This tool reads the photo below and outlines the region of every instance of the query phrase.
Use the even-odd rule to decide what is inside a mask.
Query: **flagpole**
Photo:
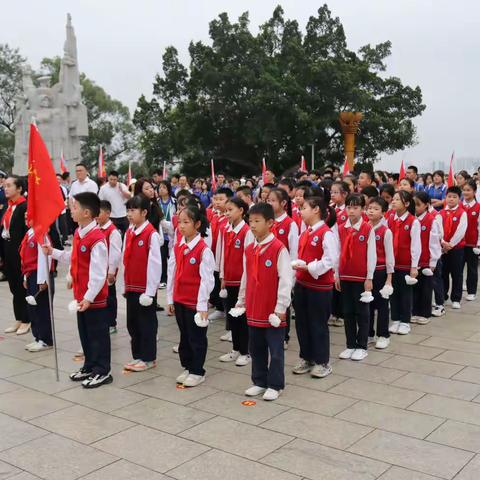
[[[48,254],[45,254],[45,259],[47,266],[47,276],[46,274],[47,282],[47,292],[49,304],[50,316],[52,335],[54,353],[55,365],[56,381],[58,382],[60,381],[59,376],[59,372],[58,357],[56,337],[55,328],[54,314],[53,305],[51,284],[49,263],[48,258]]]

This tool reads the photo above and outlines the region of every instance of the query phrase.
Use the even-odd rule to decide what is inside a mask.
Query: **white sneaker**
[[[221,342],[222,341],[225,341],[232,342],[232,335],[231,331],[227,331],[225,334],[220,337]]]
[[[353,352],[354,354],[355,349],[349,349],[347,348],[339,354],[339,358],[342,359],[351,359]]]
[[[328,326],[333,326],[334,322],[334,320],[337,318],[333,316],[330,316],[328,320]]]
[[[452,302],[452,309],[460,309],[461,307],[460,302]]]
[[[28,349],[37,343],[37,341],[34,341],[24,346],[25,350],[30,350]]]
[[[293,367],[292,372],[293,373],[298,375],[308,373],[311,369],[312,367],[309,362],[303,359],[300,359],[298,363]]]
[[[368,344],[375,344],[376,342],[376,337],[374,336],[372,337],[368,337]]]
[[[31,345],[28,349],[29,352],[38,352],[52,349],[53,347],[48,345],[44,342],[40,340],[36,342],[34,343],[36,344]]]
[[[323,378],[326,377],[332,373],[332,368],[330,364],[322,364],[318,365],[316,364],[312,369],[310,373],[311,377],[319,378]]]
[[[183,384],[186,387],[194,387],[199,385],[205,381],[205,376],[192,374],[189,374],[184,381]]]
[[[286,341],[284,341],[284,350],[288,350],[288,342]]]
[[[250,387],[244,392],[246,396],[251,396],[249,397],[257,396],[266,392],[266,388],[253,385],[253,386]]]
[[[248,365],[251,361],[251,357],[248,353],[247,355],[241,355],[236,359],[235,364],[237,366],[244,366]]]
[[[335,327],[343,327],[344,325],[344,320],[341,318],[334,318],[332,325]]]
[[[271,388],[268,388],[263,395],[263,399],[267,401],[272,401],[276,400],[279,396],[281,392],[281,390],[275,390]]]
[[[208,317],[209,322],[210,321],[213,321],[223,319],[225,318],[225,313],[221,311],[217,310],[213,311]]]
[[[377,349],[385,349],[389,346],[390,342],[390,339],[385,337],[379,337],[377,340],[375,347]]]
[[[368,356],[368,351],[364,349],[355,349],[351,357],[351,360],[357,361],[361,361],[362,360]]]
[[[189,371],[188,370],[184,370],[176,379],[176,383],[179,384],[183,384],[186,379],[189,375]]]
[[[178,354],[179,350],[179,344],[177,344],[173,346],[172,349],[173,352]]]
[[[390,326],[389,328],[389,332],[392,333],[397,334],[400,325],[400,321],[393,321]]]
[[[432,311],[432,315],[436,317],[440,317],[446,314],[446,312],[444,306],[436,306]]]
[[[240,352],[232,350],[232,351],[223,355],[219,357],[219,360],[222,362],[232,362],[237,360],[240,356]]]
[[[469,301],[474,301],[476,299],[476,295],[474,294],[467,294],[466,296],[466,300]]]
[[[417,319],[420,317],[417,316],[412,316],[411,319],[411,323],[417,323]]]
[[[411,329],[410,325],[407,323],[400,323],[397,333],[400,335],[406,335],[410,333]]]
[[[414,323],[415,323],[419,325],[425,325],[429,323],[430,321],[430,319],[425,317],[417,317],[415,322],[411,322]]]

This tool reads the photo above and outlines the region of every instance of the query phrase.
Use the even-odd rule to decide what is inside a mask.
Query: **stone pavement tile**
[[[15,475],[12,477],[8,477],[9,480],[37,480],[40,478],[27,472],[23,472],[16,475]],[[2,478],[0,475],[0,479]]]
[[[279,468],[312,480],[373,480],[389,468],[388,464],[357,455],[299,439],[297,439],[262,459],[263,463]]]
[[[48,435],[0,453],[0,459],[47,480],[72,480],[96,470],[114,461],[115,457],[90,447],[54,434]]]
[[[478,332],[466,338],[465,340],[476,342],[480,342],[480,332]]]
[[[381,365],[382,367],[391,368],[402,370],[447,378],[450,378],[461,370],[462,366],[455,365],[443,362],[420,359],[398,355],[397,355],[385,361]]]
[[[335,374],[335,365],[333,368],[333,373],[326,377],[321,379],[313,378],[308,375],[300,375],[294,374],[290,371],[286,370],[285,375],[286,385],[295,385],[305,387],[311,390],[316,390],[325,391],[345,381],[348,377],[343,376]]]
[[[375,430],[348,449],[349,451],[375,459],[388,462],[398,466],[403,467],[447,479],[452,479],[474,455],[472,453],[433,443],[379,430]]]
[[[327,417],[313,413],[292,409],[282,414],[277,416],[262,424],[262,427],[279,432],[296,436],[305,440],[313,441],[328,446],[340,449],[345,449],[372,431],[372,428],[358,425],[335,418]]]
[[[33,420],[30,423],[49,431],[82,443],[89,444],[111,435],[132,427],[134,423],[78,405],[73,406],[41,417]]]
[[[12,376],[36,370],[41,368],[39,365],[4,355],[0,355],[0,378],[4,379]]]
[[[160,376],[140,383],[127,388],[128,390],[169,401],[178,404],[184,405],[209,396],[217,392],[217,390],[208,386],[208,376],[205,383],[197,387],[178,389],[174,379],[164,376]],[[177,376],[182,372],[177,370]]]
[[[54,412],[72,405],[71,403],[39,392],[23,388],[11,392],[0,395],[0,411],[8,415],[24,420],[29,420],[39,416]]]
[[[418,358],[421,359],[432,359],[442,353],[446,349],[435,348],[424,346],[420,344],[412,344],[401,342],[397,342],[394,337],[387,350],[390,353]]]
[[[58,358],[59,370],[68,373],[78,370],[83,364],[83,360],[79,360],[74,358],[74,353],[60,350],[58,352]],[[51,368],[55,368],[55,363],[54,354],[51,349],[48,354],[39,357],[35,356],[31,359],[32,364],[37,364],[46,367]]]
[[[390,368],[384,368],[379,366],[375,366],[349,360],[342,360],[335,364],[335,373],[348,377],[354,377],[352,378],[367,380],[384,384],[387,383],[391,383],[400,377],[406,375],[404,371],[397,370]]]
[[[245,371],[245,369],[239,369],[239,372],[233,372],[221,370],[217,373],[208,377],[208,384],[209,386],[219,390],[227,391],[238,394],[242,392],[251,385],[250,372]]]
[[[142,382],[143,381],[154,378],[158,375],[155,368],[142,372],[132,372],[123,370],[123,365],[117,364],[112,363],[111,367],[111,371],[113,378],[113,386],[119,388],[123,388],[131,386]]]
[[[464,352],[480,354],[480,343],[471,342],[449,338],[442,338],[433,336],[421,343],[423,345],[433,347],[437,347],[441,348],[445,350],[457,350],[461,352]]]
[[[12,383],[11,383],[10,379],[9,381],[1,380],[0,378],[0,394],[6,393],[21,388],[19,385]],[[0,360],[1,362],[1,358]]]
[[[194,426],[212,418],[214,415],[191,408],[154,398],[148,398],[138,403],[113,411],[112,415],[124,418],[143,425],[173,434],[177,434]]]
[[[53,394],[75,387],[75,383],[70,380],[63,372],[60,372],[59,381],[56,380],[55,370],[47,368],[41,368],[41,369],[26,373],[9,377],[9,381],[13,382],[19,385],[49,394]]]
[[[464,468],[455,478],[455,480],[478,480],[479,476],[480,466],[480,455],[476,455]]]
[[[126,461],[122,459],[114,463],[102,468],[83,477],[82,480],[167,480],[168,477],[143,467]]]
[[[463,367],[463,369],[458,373],[452,377],[452,379],[469,382],[473,383],[480,384],[480,370],[479,368],[471,367]]]
[[[395,336],[395,342],[398,343],[417,344],[427,339],[432,334],[426,333],[424,329],[419,326],[412,324],[412,329],[410,334],[406,335],[399,335]],[[384,351],[389,352],[389,347]]]
[[[0,480],[12,479],[17,474],[21,473],[21,470],[20,470],[12,465],[10,465],[4,462],[0,461]]]
[[[182,433],[180,436],[187,439],[216,448],[253,460],[258,460],[268,454],[284,445],[293,439],[293,437],[278,433],[273,432],[259,427],[246,424],[222,417],[215,417]]]
[[[384,385],[376,383],[352,378],[340,384],[329,390],[329,393],[332,393],[383,404],[401,408],[405,408],[423,396],[422,393],[404,389],[388,385]]]
[[[480,385],[437,377],[433,376],[416,373],[408,373],[407,375],[394,382],[393,385],[418,391],[446,396],[463,400],[471,400],[480,393]]]
[[[385,351],[372,349],[369,350],[368,355],[362,362],[362,364],[373,365],[377,365],[390,358],[394,355]],[[345,348],[345,340],[342,345],[331,345],[330,354],[330,365],[336,365],[344,362],[337,357]]]
[[[476,354],[472,353],[448,350],[435,358],[435,361],[442,361],[460,365],[469,366],[480,367],[480,354]]]
[[[422,326],[415,326],[413,331],[425,333],[427,338],[432,336],[456,339],[461,340],[465,340],[469,338],[475,334],[475,330],[471,329],[465,329],[461,323],[454,323],[450,321],[450,323],[442,325],[438,325],[436,318],[430,324]],[[411,335],[406,335],[402,337],[408,337]],[[422,341],[427,339],[425,337]]]
[[[448,420],[446,422],[426,438],[426,440],[458,448],[477,453],[480,453],[480,428],[479,426]]]
[[[276,403],[329,416],[333,416],[350,406],[354,404],[356,400],[320,391],[316,391],[301,387],[291,385],[286,388]]]
[[[438,477],[433,477],[433,476],[394,466],[386,472],[381,476],[380,476],[378,480],[438,480]]]
[[[348,421],[358,423],[364,425],[418,438],[424,438],[444,422],[444,419],[408,411],[389,406],[363,401],[361,401],[342,412],[335,417]]]
[[[219,392],[209,397],[198,401],[188,406],[219,415],[255,425],[262,423],[274,417],[287,410],[289,408],[274,402],[269,402],[265,401],[260,397],[252,399],[257,403],[253,406],[245,406],[241,403],[250,398],[226,392]]]
[[[408,407],[409,410],[432,415],[444,418],[472,424],[480,426],[480,405],[471,402],[435,395],[428,394],[423,397]]]
[[[34,338],[30,337],[27,339],[25,338],[20,341],[17,339],[12,339],[8,338],[4,341],[0,342],[0,355],[7,355],[14,358],[22,360],[29,361],[36,357],[40,357],[42,356],[49,355],[50,351],[46,351],[33,353],[26,350],[24,346],[32,342]]]
[[[250,461],[231,454],[215,450],[210,451],[168,472],[168,475],[179,480],[243,480],[247,479],[254,480],[300,480],[300,477],[291,474],[259,463]]]
[[[138,464],[155,471],[163,473],[207,451],[208,447],[162,432],[142,426],[136,426],[136,427],[114,435],[93,444],[94,447],[125,459],[133,463]]]
[[[111,385],[107,385],[93,390],[85,389],[81,386],[56,394],[56,396],[72,402],[78,404],[106,413],[143,400],[145,396],[139,394],[131,391],[118,388]]]
[[[48,432],[24,422],[3,414],[0,414],[0,451],[8,449],[16,446],[31,440],[45,436]],[[0,480],[2,477],[0,473]]]

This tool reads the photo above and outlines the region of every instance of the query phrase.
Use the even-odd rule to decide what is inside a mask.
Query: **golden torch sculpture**
[[[348,163],[350,171],[353,171],[354,166],[355,146],[355,136],[357,133],[359,128],[359,124],[363,117],[363,113],[359,112],[344,111],[339,114],[339,120],[344,138],[344,148]]]

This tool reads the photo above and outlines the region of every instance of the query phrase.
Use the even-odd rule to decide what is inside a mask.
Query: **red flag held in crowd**
[[[306,160],[305,159],[304,155],[301,156],[300,171],[305,172],[307,172]]]
[[[212,157],[211,162],[211,188],[212,192],[215,192],[217,188],[215,173],[214,168],[214,161]]]
[[[264,186],[267,182],[266,177],[267,166],[266,168],[266,161],[264,157],[263,156],[262,163],[262,179]]]
[[[65,164],[63,148],[61,152],[60,165],[60,170],[62,174],[67,172],[67,169]]]
[[[345,160],[344,162],[342,175],[345,176],[349,174],[350,172],[350,170],[348,160],[346,154],[345,156]]]
[[[66,206],[56,177],[55,170],[50,155],[40,134],[36,126],[31,123],[30,130],[28,172],[28,192],[27,219],[32,222],[35,238],[40,243],[44,243],[44,238],[50,227]]]
[[[104,158],[103,149],[101,145],[100,146],[99,152],[98,167],[98,172],[97,174],[98,178],[104,178],[106,177],[105,162]]]
[[[450,187],[455,185],[455,180],[453,166],[454,153],[453,151],[451,157],[450,162],[449,173],[448,175],[447,186]]]
[[[164,161],[163,166],[162,179],[165,180],[167,179],[167,174],[166,161]]]
[[[406,175],[404,163],[403,158],[402,160],[399,175],[399,177],[398,181],[400,182]]]
[[[129,161],[128,168],[127,183],[127,187],[131,185],[132,179],[131,165]]]

